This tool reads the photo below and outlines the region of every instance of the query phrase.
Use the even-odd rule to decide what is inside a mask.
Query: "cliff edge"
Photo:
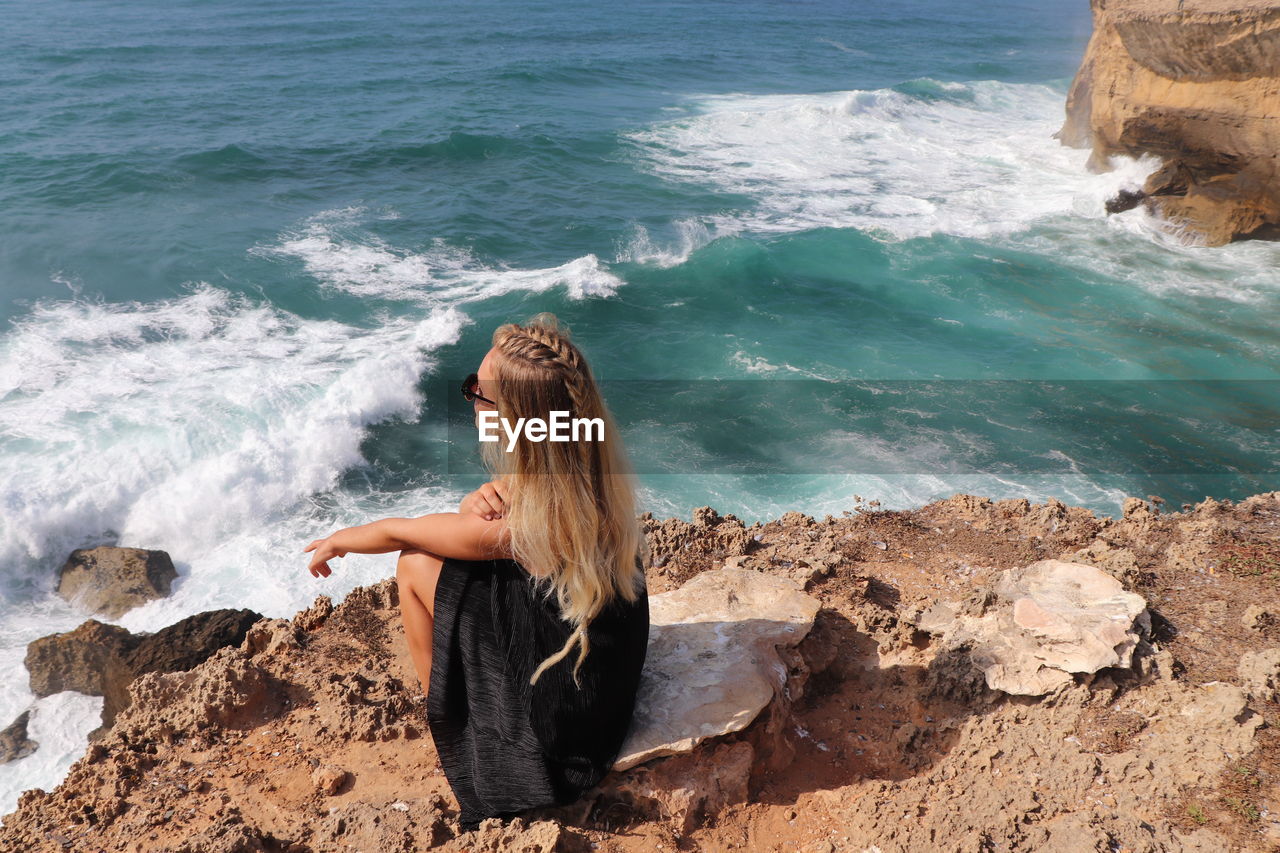
[[[1105,172],[1110,155],[1154,153],[1164,165],[1148,178],[1140,193],[1124,194],[1107,207],[1113,213],[1141,203],[1192,242],[1215,245],[1246,238],[1280,239],[1280,8],[1280,0],[1091,0],[1094,30],[1066,100],[1066,122],[1055,136],[1068,146],[1093,148],[1088,168]]]
[[[643,518],[653,557],[646,571],[651,596],[694,591],[714,572],[753,576],[765,586],[796,586],[815,601],[812,629],[772,663],[786,684],[751,724],[616,772],[580,802],[464,831],[435,752],[400,625],[395,579],[355,589],[336,605],[323,595],[291,619],[261,619],[244,636],[186,672],[144,674],[128,685],[132,701],[52,791],[29,788],[0,827],[0,850],[58,853],[408,853],[428,849],[474,853],[651,853],[655,851],[915,852],[924,850],[1115,851],[1134,853],[1250,853],[1280,849],[1280,491],[1232,502],[1209,500],[1168,513],[1159,498],[1128,498],[1118,520],[1052,499],[1041,504],[960,494],[903,512],[862,508],[820,520],[796,512],[753,526],[704,506],[687,520]],[[1070,560],[1088,598],[1068,607],[1029,567]],[[1044,671],[1007,641],[1027,625],[1044,641]],[[681,683],[707,694],[685,632],[668,645],[691,663]],[[1086,668],[1064,664],[1063,651],[1103,657]],[[734,624],[686,620],[734,641]],[[1137,604],[1145,604],[1135,646],[1126,628]],[[1098,623],[1081,635],[1071,614]]]

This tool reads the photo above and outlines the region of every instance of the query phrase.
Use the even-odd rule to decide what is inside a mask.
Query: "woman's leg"
[[[433,613],[436,586],[443,561],[436,555],[417,549],[401,550],[397,563],[396,575],[399,592],[400,607],[406,639],[421,686],[424,695],[428,694],[432,659]]]

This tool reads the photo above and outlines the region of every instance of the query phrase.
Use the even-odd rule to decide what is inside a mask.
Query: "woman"
[[[540,314],[524,325],[506,324],[494,331],[492,347],[462,389],[481,425],[481,412],[492,411],[509,425],[567,410],[572,418],[601,419],[604,434],[587,430],[576,441],[532,441],[527,434],[480,445],[493,481],[463,498],[458,512],[382,520],[343,530],[310,544],[312,575],[328,577],[327,560],[347,554],[399,551],[397,574],[402,620],[417,674],[426,695],[428,721],[444,772],[458,800],[463,828],[474,828],[483,818],[512,815],[528,808],[572,802],[601,779],[615,761],[630,724],[648,640],[649,615],[643,565],[647,547],[636,517],[632,476],[616,429],[585,359],[553,315]]]

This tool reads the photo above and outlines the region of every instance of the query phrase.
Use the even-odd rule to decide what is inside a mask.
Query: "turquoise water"
[[[174,594],[117,620],[131,630],[153,630],[202,609],[246,606],[277,617],[393,573],[392,557],[351,555],[323,582],[307,575],[302,545],[341,526],[448,509],[479,480],[459,441],[453,380],[475,368],[495,324],[549,309],[565,319],[603,380],[642,470],[644,508],[669,516],[706,503],[755,521],[795,508],[818,515],[852,508],[854,494],[904,508],[959,492],[1063,500],[1115,516],[1125,495],[1159,494],[1172,504],[1276,489],[1277,245],[1250,242],[1212,250],[1182,244],[1136,210],[1106,218],[1104,200],[1157,165],[1125,159],[1104,176],[1085,171],[1086,153],[1056,143],[1066,90],[1089,35],[1088,4],[906,2],[888,8],[823,2],[536,3],[172,4],[58,1],[5,7],[0,185],[0,671],[15,687],[0,695],[0,726],[30,706],[38,753],[0,768],[0,809],[11,809],[23,788],[54,785],[82,750],[102,701],[68,692],[36,701],[26,688],[25,644],[85,618],[50,592],[69,549],[106,542],[168,550],[180,571]]]

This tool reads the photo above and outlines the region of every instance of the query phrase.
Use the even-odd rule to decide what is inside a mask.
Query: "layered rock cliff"
[[[1280,0],[1091,0],[1094,30],[1066,100],[1066,121],[1056,136],[1066,145],[1092,148],[1089,169],[1104,172],[1110,155],[1152,153],[1162,158],[1163,166],[1148,178],[1141,192],[1118,200],[1108,208],[1112,213],[1140,202],[1193,242],[1216,246],[1241,238],[1280,239],[1280,22]]]

